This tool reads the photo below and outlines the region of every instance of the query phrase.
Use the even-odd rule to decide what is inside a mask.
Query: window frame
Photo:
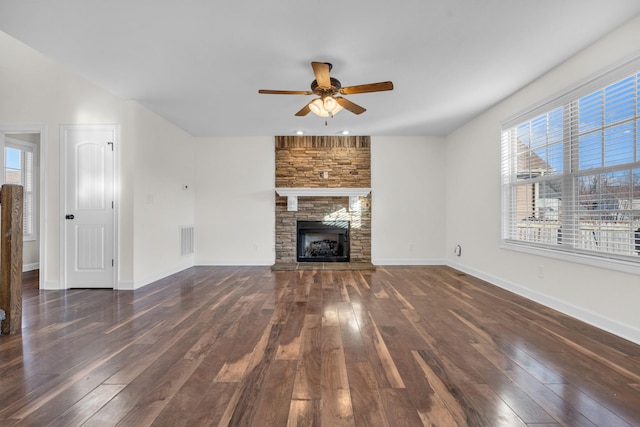
[[[566,128],[577,127],[576,107],[580,99],[628,77],[640,73],[640,56],[635,55],[609,67],[536,104],[524,111],[504,120],[500,125],[501,149],[501,196],[502,202],[500,248],[507,249],[567,261],[574,262],[636,274],[640,274],[640,256],[620,256],[607,252],[586,251],[573,247],[568,247],[560,242],[558,246],[511,239],[512,227],[517,215],[515,204],[518,200],[513,192],[517,185],[513,183],[517,174],[517,160],[513,141],[505,141],[505,133],[513,130],[527,121],[531,121],[562,107],[564,116],[563,121],[563,172],[553,177],[538,176],[528,182],[535,185],[547,182],[552,179],[560,179],[562,183],[562,203],[570,203],[573,216],[569,222],[577,223],[579,204],[575,202],[574,192],[578,185],[577,180],[579,176],[589,174],[590,170],[581,170],[579,165],[572,165],[572,149],[578,149],[577,132],[568,132]],[[640,167],[640,157],[634,161],[625,163],[623,167],[617,165],[609,166],[603,165],[597,169],[598,174],[623,169],[632,171]],[[636,100],[640,110],[640,89],[636,89]],[[640,111],[636,111],[632,121],[640,120]],[[640,128],[634,136],[640,139]],[[563,227],[566,221],[559,220]]]
[[[30,218],[26,217],[26,209],[22,210],[25,217],[25,222],[30,220],[30,227],[32,232],[28,234],[26,232],[27,228],[23,226],[23,241],[38,241],[38,204],[39,200],[38,195],[39,188],[38,165],[38,145],[35,143],[14,138],[5,134],[5,138],[2,156],[4,163],[3,167],[4,173],[2,179],[3,183],[6,183],[6,172],[7,168],[6,149],[10,148],[18,150],[22,152],[30,152],[32,156],[32,173],[31,180],[33,189],[30,193],[32,207],[31,211]],[[27,202],[27,190],[25,187],[24,194],[24,201]]]

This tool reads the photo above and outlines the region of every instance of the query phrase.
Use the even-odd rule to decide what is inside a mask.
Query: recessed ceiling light
[[[340,133],[342,133],[342,135],[348,135],[350,132],[348,130],[344,130]]]
[[[305,133],[301,130],[297,130],[296,133],[296,135],[302,135]]]

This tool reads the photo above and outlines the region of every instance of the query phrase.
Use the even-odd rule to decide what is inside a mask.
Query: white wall
[[[275,151],[273,137],[218,137],[214,138],[198,138],[196,153],[196,265],[271,265],[274,261],[274,221]],[[375,264],[444,264],[445,218],[444,204],[445,200],[444,163],[445,148],[444,137],[372,137],[372,257]]]
[[[274,137],[268,137],[230,137],[198,138],[196,145],[196,206],[195,210],[196,222],[196,265],[272,265],[275,260],[275,146]]]
[[[446,152],[447,191],[446,195],[447,223],[446,247],[451,248],[460,243],[464,251],[459,259],[450,251],[446,251],[449,264],[610,331],[640,343],[640,280],[638,276],[549,258],[500,249],[500,122],[557,93],[631,54],[640,46],[640,17],[627,24],[457,130],[447,137]]]
[[[444,264],[445,230],[445,139],[441,137],[378,137],[371,137],[372,199],[372,263],[379,265],[411,265]]]
[[[150,279],[192,264],[193,258],[184,261],[173,251],[178,223],[193,221],[193,193],[185,195],[179,187],[184,181],[193,180],[193,138],[135,103],[125,102],[67,70],[46,57],[4,33],[0,32],[0,129],[43,129],[41,141],[46,155],[41,160],[46,201],[40,210],[45,219],[45,229],[40,231],[40,237],[44,242],[44,257],[40,261],[42,287],[53,289],[60,288],[60,225],[62,220],[60,210],[60,162],[59,125],[64,124],[121,124],[122,134],[120,151],[121,165],[120,177],[119,236],[119,287],[128,288],[141,285]],[[159,194],[153,207],[144,205],[146,194]],[[175,158],[182,166],[171,169]]]
[[[195,138],[135,102],[127,102],[123,136],[133,148],[122,155],[132,157],[124,161],[126,173],[132,176],[132,182],[122,182],[126,186],[133,186],[133,288],[137,288],[189,267],[194,264],[195,254],[180,256],[180,226],[195,225],[194,207],[195,199]],[[128,287],[126,283],[121,283],[121,288]]]

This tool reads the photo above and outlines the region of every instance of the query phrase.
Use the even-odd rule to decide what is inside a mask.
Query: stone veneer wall
[[[371,188],[371,173],[370,136],[360,136],[328,137],[324,136],[276,136],[275,141],[276,175],[276,188]],[[353,212],[348,211],[349,197],[298,197],[298,211],[287,211],[287,198],[276,195],[275,232],[276,241],[275,256],[276,263],[296,263],[296,224],[298,220],[333,221],[350,221],[350,262],[371,262],[371,195],[360,198],[360,210]],[[328,172],[328,178],[319,177],[320,172]]]

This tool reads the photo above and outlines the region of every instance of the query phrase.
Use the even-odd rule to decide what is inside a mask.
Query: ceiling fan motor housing
[[[337,78],[330,77],[331,87],[331,91],[335,93],[337,91],[342,87],[340,82]],[[318,87],[319,87],[317,81],[318,80],[313,80],[311,84],[311,89],[314,93],[317,92],[323,92],[322,87],[321,89],[317,91]]]

